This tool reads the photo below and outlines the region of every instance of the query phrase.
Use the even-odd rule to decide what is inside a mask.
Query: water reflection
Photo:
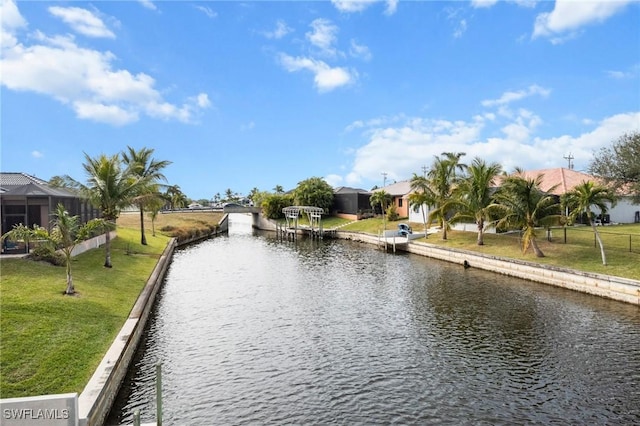
[[[245,216],[233,215],[230,235],[194,246],[177,253],[134,368],[130,372],[109,423],[130,422],[133,411],[138,407],[149,422],[155,413],[153,373],[155,360],[163,361],[165,423],[169,424],[425,424],[631,424],[640,422],[640,311],[637,307],[409,255],[390,255],[363,244],[341,241],[278,242],[266,234],[252,232]]]

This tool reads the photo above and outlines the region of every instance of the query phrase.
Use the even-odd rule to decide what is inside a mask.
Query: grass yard
[[[65,268],[23,259],[0,259],[0,328],[0,397],[4,398],[56,393],[81,392],[127,317],[135,301],[155,266],[169,239],[165,235],[147,236],[148,246],[139,245],[140,234],[138,229],[119,228],[117,238],[112,241],[112,269],[104,268],[104,249],[91,250],[73,259],[72,274],[78,295],[62,296],[66,286]]]

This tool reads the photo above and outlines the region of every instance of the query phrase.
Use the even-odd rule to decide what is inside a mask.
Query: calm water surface
[[[177,252],[149,325],[148,337],[143,341],[109,420],[109,424],[131,423],[134,410],[140,410],[144,421],[155,419],[155,363],[163,363],[164,423],[169,425],[306,424],[483,424],[640,425],[640,308],[630,305],[405,254],[388,254],[367,245],[342,241],[318,241],[278,242],[269,234],[252,232],[248,216],[232,215],[230,234]]]

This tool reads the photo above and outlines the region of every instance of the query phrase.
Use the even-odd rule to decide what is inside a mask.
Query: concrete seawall
[[[126,321],[78,399],[79,426],[102,425],[107,417],[131,362],[143,332],[156,296],[161,285],[176,246],[176,242],[173,238],[165,249],[131,311]]]
[[[500,258],[463,250],[444,248],[427,243],[417,242],[411,242],[398,248],[407,252],[455,263],[481,269],[545,284],[552,285],[633,304],[640,306],[640,281],[607,275],[586,272],[549,265],[542,266],[536,263]],[[343,231],[336,231],[336,237],[365,243],[379,245],[379,240],[377,236],[367,234]]]

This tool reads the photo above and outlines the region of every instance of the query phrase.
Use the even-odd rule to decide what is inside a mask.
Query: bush
[[[284,217],[284,214],[282,213],[282,209],[293,205],[293,197],[288,194],[274,194],[265,198],[262,203],[261,206],[263,213],[266,216],[270,219],[278,219]]]
[[[64,266],[66,261],[64,255],[54,250],[49,244],[38,245],[38,246],[32,250],[29,257],[36,261],[45,261],[53,265],[58,266]]]
[[[399,219],[399,214],[397,213],[397,209],[394,203],[387,208],[386,212],[387,220],[390,221],[395,221]]]

